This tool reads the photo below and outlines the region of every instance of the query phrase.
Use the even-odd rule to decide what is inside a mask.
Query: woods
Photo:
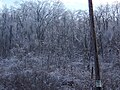
[[[89,90],[92,84],[90,75],[92,70],[93,62],[93,45],[91,42],[91,33],[89,25],[89,15],[88,11],[80,10],[75,11],[71,11],[66,8],[62,2],[58,1],[42,1],[34,2],[30,1],[30,2],[27,1],[20,4],[20,7],[15,8],[13,7],[10,8],[4,7],[0,13],[0,73],[0,86],[4,87],[4,90],[12,90],[13,87],[16,90],[23,90],[19,88],[27,88],[24,90],[65,90],[62,86],[65,79],[66,83],[74,81],[74,90]],[[96,35],[98,47],[98,58],[100,59],[101,73],[100,72],[103,85],[102,90],[120,90],[120,70],[119,72],[120,66],[120,29],[119,31],[120,25],[119,26],[120,20],[120,2],[116,2],[111,5],[108,4],[99,6],[94,10],[95,25]],[[73,79],[67,82],[66,78],[71,78]],[[43,76],[41,72],[45,74]],[[8,83],[14,83],[12,85]],[[22,83],[23,87],[20,87]],[[29,85],[26,83],[29,82]],[[32,89],[28,88],[31,87]]]

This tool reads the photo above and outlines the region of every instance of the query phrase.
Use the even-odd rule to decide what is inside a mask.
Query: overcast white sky
[[[67,7],[70,9],[74,9],[72,10],[77,9],[88,9],[88,0],[61,0],[66,6]],[[93,0],[93,3],[94,7],[99,6],[97,5],[103,4],[110,3],[110,4],[118,0]],[[15,6],[13,3],[16,1],[18,2],[21,1],[21,0],[18,1],[18,0],[0,0],[0,8],[4,5],[6,4],[7,6],[14,5]],[[24,1],[25,0],[23,0],[23,1]],[[35,0],[33,0],[33,1],[34,1]]]
[[[62,0],[60,1],[64,2],[67,7],[71,9],[88,9],[88,0]],[[102,4],[107,4],[107,3],[111,4],[116,1],[119,1],[117,0],[93,0],[93,2],[94,8]]]

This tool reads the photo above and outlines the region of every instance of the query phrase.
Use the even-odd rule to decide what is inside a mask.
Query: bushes
[[[33,73],[28,72],[23,74],[22,73],[20,74],[15,74],[10,76],[10,75],[5,77],[1,77],[0,80],[1,85],[3,86],[5,90],[13,90],[11,89],[18,90],[49,90],[51,87],[52,89],[51,90],[55,90],[55,88],[51,86],[48,87],[48,83],[45,83],[48,78],[47,73],[46,73],[42,71],[38,72],[31,72]]]

